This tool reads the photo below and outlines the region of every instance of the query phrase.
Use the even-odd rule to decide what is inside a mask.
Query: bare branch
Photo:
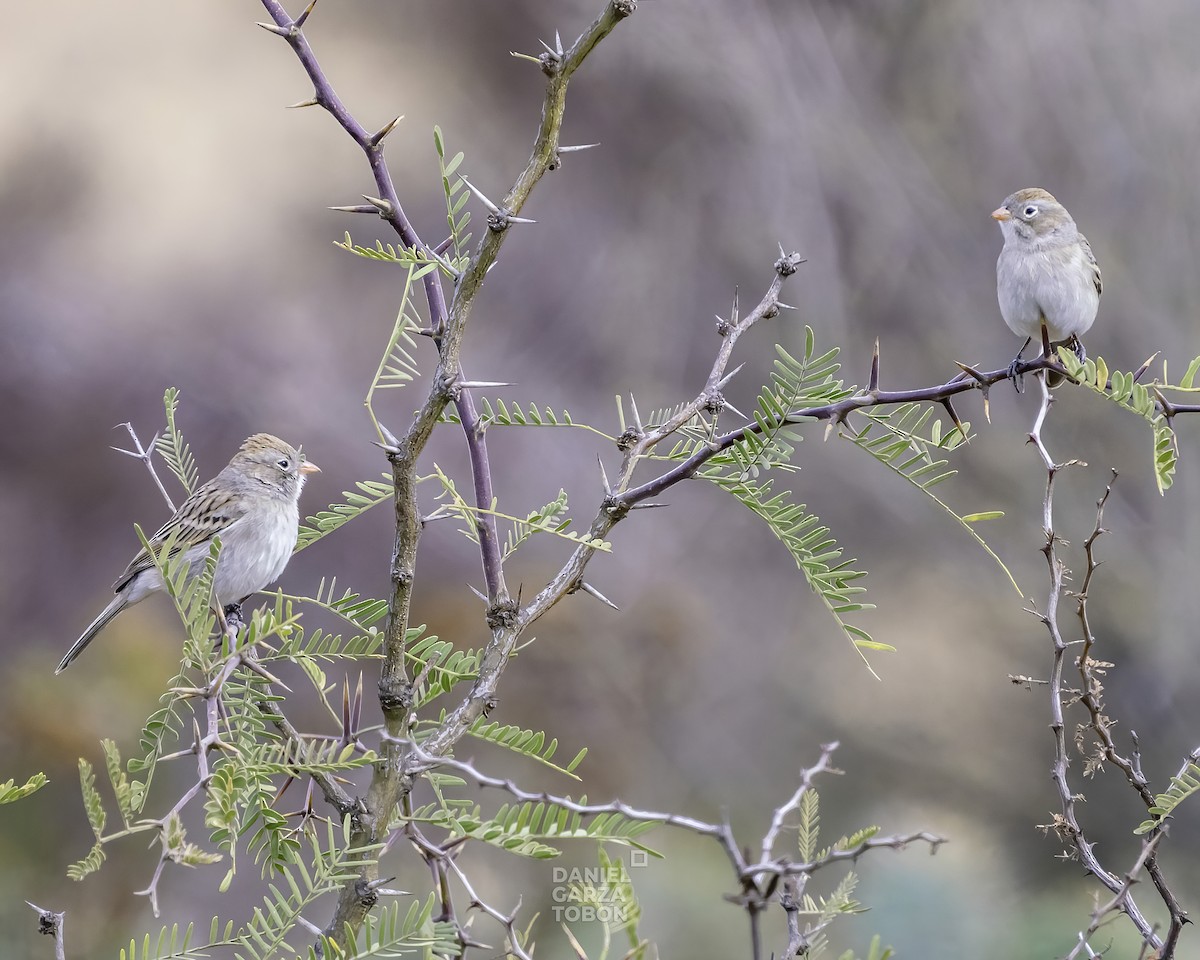
[[[1067,571],[1058,553],[1059,539],[1055,533],[1053,518],[1055,480],[1062,467],[1069,465],[1055,462],[1044,441],[1043,428],[1054,398],[1047,383],[1048,373],[1043,373],[1036,377],[1043,397],[1029,439],[1041,459],[1047,477],[1043,506],[1043,526],[1045,541],[1042,550],[1047,562],[1050,582],[1045,608],[1040,617],[1049,634],[1053,650],[1053,660],[1049,683],[1052,731],[1055,747],[1051,776],[1058,793],[1060,811],[1050,826],[1090,873],[1114,894],[1116,907],[1130,919],[1144,940],[1156,950],[1161,949],[1163,942],[1130,895],[1121,879],[1114,875],[1101,864],[1079,821],[1076,808],[1077,796],[1070,784],[1068,775],[1069,749],[1064,718],[1064,691],[1063,675],[1068,643],[1063,637],[1058,622],[1058,605],[1063,594]],[[1101,498],[1098,511],[1102,509],[1105,498]]]

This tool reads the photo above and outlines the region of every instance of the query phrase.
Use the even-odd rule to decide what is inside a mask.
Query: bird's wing
[[[174,547],[169,555],[173,558],[198,546],[207,546],[215,536],[224,534],[247,514],[244,498],[222,489],[214,479],[196,489],[181,505],[176,512],[149,540],[150,545],[157,553],[170,538],[175,537]],[[135,556],[117,581],[114,588],[119,591],[137,575],[154,566],[153,556],[144,547]]]
[[[1102,279],[1100,267],[1090,245],[1085,236],[1079,233],[1079,239],[1087,260],[1091,268],[1094,286],[1098,296],[1102,294]]]

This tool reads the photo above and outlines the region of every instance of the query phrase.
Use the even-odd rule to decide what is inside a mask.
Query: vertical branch
[[[1063,637],[1057,620],[1059,601],[1063,594],[1066,570],[1057,548],[1059,540],[1054,530],[1054,499],[1055,481],[1060,470],[1077,462],[1056,463],[1047,448],[1042,433],[1053,398],[1048,386],[1046,373],[1040,370],[1036,378],[1041,391],[1041,404],[1028,440],[1037,450],[1047,476],[1043,505],[1043,526],[1045,541],[1042,551],[1047,561],[1050,583],[1045,610],[1039,617],[1047,629],[1052,643],[1053,659],[1049,683],[1052,733],[1054,738],[1054,757],[1051,775],[1059,797],[1060,812],[1053,817],[1056,835],[1071,846],[1083,866],[1116,896],[1117,907],[1134,923],[1145,942],[1157,950],[1163,943],[1127,891],[1123,891],[1124,881],[1104,868],[1094,852],[1094,844],[1088,840],[1079,822],[1076,809],[1076,797],[1068,780],[1069,747],[1065,730],[1063,703],[1064,695],[1063,679],[1068,643]]]
[[[1088,710],[1090,727],[1098,741],[1104,760],[1121,771],[1148,810],[1155,805],[1156,799],[1135,755],[1132,759],[1120,754],[1111,733],[1112,722],[1104,712],[1101,683],[1095,672],[1096,664],[1091,655],[1097,639],[1093,632],[1088,611],[1089,592],[1101,561],[1096,557],[1096,543],[1104,532],[1103,523],[1104,509],[1117,476],[1115,469],[1102,497],[1096,502],[1096,521],[1084,544],[1086,571],[1077,599],[1077,613],[1082,631],[1083,643],[1077,666],[1081,681],[1080,702]],[[1152,832],[1135,867],[1127,876],[1126,889],[1131,883],[1143,866],[1170,915],[1168,931],[1160,953],[1161,958],[1172,957],[1187,918],[1157,861],[1157,846],[1163,832],[1159,829]],[[1123,904],[1128,895],[1127,891],[1116,897],[1106,911],[1111,913]]]
[[[503,210],[490,203],[489,227],[464,274],[455,277],[454,301],[448,308],[437,271],[423,277],[438,358],[427,397],[401,439],[385,431],[385,446],[395,486],[395,539],[391,562],[392,587],[379,692],[386,734],[366,797],[352,815],[351,846],[375,842],[383,835],[397,804],[411,788],[412,776],[406,772],[402,735],[412,706],[413,688],[404,661],[421,525],[415,489],[418,460],[447,405],[454,403],[463,429],[470,459],[476,506],[487,512],[493,504],[493,486],[484,432],[460,365],[461,347],[475,297],[521,207],[541,177],[558,162],[558,143],[568,82],[593,48],[635,9],[635,0],[609,0],[603,11],[570,49],[542,57],[540,63],[548,79],[541,121],[530,160],[504,199]],[[329,112],[366,155],[380,196],[367,198],[372,207],[390,224],[406,246],[431,254],[404,213],[383,154],[383,143],[396,120],[372,135],[353,117],[333,90],[301,30],[317,0],[293,20],[278,0],[261,0],[272,21],[261,26],[286,40],[314,86],[314,98],[296,106],[320,106]],[[438,752],[450,750],[492,698],[501,673],[517,641],[516,610],[505,584],[496,517],[481,511],[476,525],[488,600],[488,624],[493,635],[481,658],[479,677],[469,694],[427,743]],[[360,928],[375,901],[379,867],[370,864],[345,883],[325,934],[341,945]]]

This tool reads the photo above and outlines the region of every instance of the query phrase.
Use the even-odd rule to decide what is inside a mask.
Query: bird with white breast
[[[1065,207],[1043,188],[1026,188],[1013,193],[990,215],[999,222],[1005,241],[997,261],[997,293],[1002,316],[1011,331],[1027,338],[1010,367],[1016,384],[1016,369],[1029,342],[1040,339],[1044,323],[1050,346],[1069,345],[1082,360],[1085,355],[1079,338],[1091,328],[1096,316],[1102,288],[1100,268],[1088,242]]]
[[[298,536],[298,500],[308,474],[320,471],[300,450],[269,434],[257,434],[247,439],[225,468],[216,477],[197,487],[165,524],[148,541],[155,554],[174,537],[173,556],[181,556],[189,566],[189,576],[201,572],[215,537],[220,539],[221,548],[213,581],[213,591],[218,603],[239,604],[280,577],[295,548]],[[115,583],[115,597],[69,649],[55,671],[62,672],[115,616],[165,586],[150,551],[141,549]]]

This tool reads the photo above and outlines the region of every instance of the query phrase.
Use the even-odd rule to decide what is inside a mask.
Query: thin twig
[[[125,428],[129,434],[135,449],[132,451],[117,447],[111,448],[116,451],[139,460],[144,464],[169,509],[174,513],[176,508],[159,477],[152,462],[152,458],[157,437],[153,438],[147,448],[143,446],[130,421],[117,425]]]

